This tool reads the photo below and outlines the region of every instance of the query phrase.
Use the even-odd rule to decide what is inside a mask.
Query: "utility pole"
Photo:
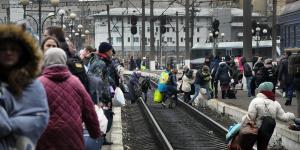
[[[153,3],[154,3],[153,0],[150,0],[150,20],[149,18],[150,22],[150,69],[151,71],[155,70],[155,48],[154,33],[154,20]]]
[[[109,5],[107,5],[107,13],[108,27],[108,42],[111,43],[111,28],[110,19],[110,15],[109,11],[110,11]]]
[[[179,28],[178,17],[178,13],[176,10],[176,60],[178,65],[180,61],[179,60]]]
[[[122,36],[121,41],[122,39],[122,46],[121,44],[122,50],[122,60],[123,64],[125,60],[125,56],[124,43],[124,16],[123,15],[125,14],[122,14],[121,20],[122,18],[121,22],[122,21],[121,23],[122,27]]]
[[[191,48],[193,45],[193,40],[194,42],[193,36],[194,38],[194,20],[195,16],[194,12],[195,14],[194,1],[192,4],[191,20],[191,39],[190,37],[191,41]]]
[[[41,14],[42,16],[41,9],[42,1],[40,0],[38,4],[39,8],[38,11],[39,17],[38,21],[39,19],[39,24],[38,29],[39,27],[38,31],[39,29],[39,44],[41,44],[42,40],[42,35],[41,37],[42,33],[42,27],[41,29],[42,23],[42,18]]]
[[[273,61],[276,61],[276,51],[277,41],[276,43],[277,37],[276,39],[277,31],[276,25],[277,19],[277,0],[273,0],[273,9],[272,24],[272,57]]]
[[[145,41],[146,43],[145,36],[145,0],[142,0],[142,43],[141,41],[142,47],[141,45],[142,49],[142,57],[143,57],[147,56],[145,54]]]
[[[243,32],[244,37],[243,40],[243,56],[248,60],[246,61],[250,61],[251,58],[252,60],[252,40],[251,23],[251,19],[252,17],[251,12],[252,14],[251,7],[251,1],[249,0],[243,0],[243,27],[244,25]]]
[[[190,66],[190,44],[189,29],[189,25],[190,21],[189,16],[189,0],[186,0],[185,7],[185,65]]]
[[[8,7],[7,9],[6,7],[7,19],[7,24],[11,23],[10,22],[10,7]]]

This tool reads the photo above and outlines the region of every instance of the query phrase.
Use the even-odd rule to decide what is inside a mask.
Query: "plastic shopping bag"
[[[125,104],[125,99],[124,95],[122,91],[118,86],[115,90],[115,93],[114,98],[117,105],[120,104],[118,105],[124,106]]]
[[[163,98],[163,95],[157,88],[154,93],[154,101],[155,103],[159,103],[162,102]]]
[[[95,104],[95,109],[98,119],[100,126],[100,130],[104,133],[106,133],[108,122],[108,121],[105,115],[104,116],[104,112],[102,108],[100,108],[96,105]]]

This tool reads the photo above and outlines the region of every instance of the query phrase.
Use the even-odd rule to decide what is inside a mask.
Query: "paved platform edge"
[[[281,145],[290,150],[300,149],[300,131],[295,131],[289,130],[287,126],[277,121],[277,123],[276,128],[274,132],[271,140],[269,145],[277,145],[275,146]],[[242,118],[247,112],[247,111],[234,106],[229,105],[216,99],[212,99],[208,101],[207,102],[207,106],[214,110],[215,110],[219,113],[225,114],[229,116],[230,118],[235,120],[236,122],[240,122]]]
[[[102,146],[102,150],[123,150],[124,148],[123,143],[122,126],[121,111],[121,107],[113,107],[113,111],[115,114],[113,118],[113,124],[111,130],[108,134],[107,136],[107,140],[113,142],[113,144],[111,145],[104,145]]]

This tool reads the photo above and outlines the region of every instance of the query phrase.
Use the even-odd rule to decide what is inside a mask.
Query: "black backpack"
[[[87,91],[89,91],[89,80],[85,69],[84,64],[82,60],[79,59],[81,58],[75,57],[69,57],[67,61],[67,64],[69,69],[72,74],[78,77],[81,82],[84,86]]]

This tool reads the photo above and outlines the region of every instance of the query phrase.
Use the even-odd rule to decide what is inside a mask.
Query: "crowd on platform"
[[[117,87],[127,94],[132,104],[140,97],[143,97],[146,103],[148,90],[151,89],[150,78],[146,77],[140,83],[141,71],[134,71],[127,85],[124,82],[124,65],[115,56],[115,50],[111,44],[104,42],[100,43],[97,50],[89,45],[80,51],[75,50],[72,40],[66,40],[64,32],[61,27],[52,26],[45,28],[43,40],[41,44],[24,28],[18,25],[0,25],[0,145],[0,149],[101,149],[102,144],[113,144],[106,140],[106,135],[111,129],[113,117],[112,107]],[[265,129],[266,122],[264,118],[267,116],[272,117],[268,123],[277,118],[284,121],[295,120],[295,115],[291,113],[285,113],[276,99],[275,91],[278,84],[285,94],[287,106],[291,105],[294,91],[296,91],[298,117],[300,113],[300,54],[293,54],[287,51],[282,59],[275,65],[271,59],[264,59],[260,57],[253,57],[252,65],[242,56],[237,63],[233,57],[227,56],[223,59],[218,56],[206,58],[203,66],[195,71],[184,65],[182,75],[177,79],[178,69],[171,63],[160,76],[156,94],[161,95],[159,100],[164,107],[169,99],[177,105],[177,93],[183,93],[183,101],[191,105],[198,106],[201,101],[219,97],[218,90],[220,84],[221,99],[236,98],[236,84],[243,84],[242,79],[246,77],[248,96],[253,98],[249,106],[248,112],[241,124],[250,120],[254,121],[258,126],[258,149],[266,149],[276,124],[271,124],[272,129]],[[129,70],[145,70],[147,63],[145,58],[135,61],[132,56],[129,62]]]
[[[123,76],[124,68],[118,59],[114,57],[115,51],[111,44],[105,42],[101,42],[97,50],[89,46],[78,52],[74,47],[72,41],[65,37],[65,34],[61,27],[53,26],[47,27],[44,32],[44,36],[42,42],[38,45],[38,40],[24,28],[25,25],[0,25],[0,132],[0,149],[25,149],[29,150],[38,149],[76,149],[99,150],[103,144],[109,145],[113,143],[106,140],[106,133],[110,131],[113,117],[112,104],[115,89],[122,84],[124,80]]]

